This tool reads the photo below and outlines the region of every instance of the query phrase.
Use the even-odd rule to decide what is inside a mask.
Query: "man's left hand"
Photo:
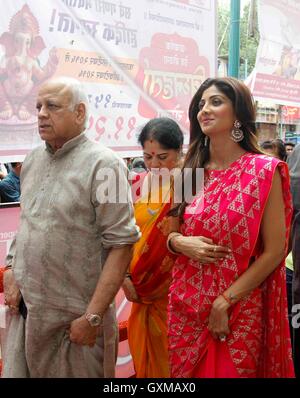
[[[97,335],[99,331],[99,327],[94,327],[90,326],[89,322],[86,320],[85,315],[84,315],[79,318],[75,319],[71,324],[70,331],[70,341],[76,344],[81,345],[87,345],[91,347],[95,345]]]

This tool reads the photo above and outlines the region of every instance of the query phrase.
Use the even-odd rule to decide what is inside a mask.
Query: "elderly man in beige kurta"
[[[21,217],[19,230],[7,261],[13,265],[6,277],[6,302],[10,305],[12,314],[4,351],[3,377],[113,377],[116,357],[117,337],[118,333],[113,299],[121,284],[131,255],[131,245],[139,239],[139,231],[135,224],[131,200],[120,203],[105,203],[103,196],[106,180],[99,176],[99,171],[109,168],[116,177],[117,186],[127,187],[126,168],[122,160],[110,150],[89,140],[81,130],[84,107],[76,106],[71,111],[67,106],[70,101],[69,95],[72,89],[64,81],[56,80],[48,83],[41,89],[37,102],[40,136],[47,144],[33,150],[24,161],[21,177]],[[10,282],[14,278],[27,306],[28,312],[26,320],[15,311],[20,298],[10,292]],[[102,321],[101,326],[95,327],[91,326],[86,317],[89,313],[101,315]],[[73,122],[78,134],[60,133],[61,124]]]

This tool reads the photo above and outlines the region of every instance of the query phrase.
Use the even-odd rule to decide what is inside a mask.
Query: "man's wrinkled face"
[[[73,138],[80,133],[77,118],[77,113],[76,109],[72,110],[70,108],[71,98],[71,94],[66,87],[61,84],[47,83],[39,90],[36,106],[38,113],[38,126],[41,139],[45,141],[54,148],[59,148],[66,142]]]

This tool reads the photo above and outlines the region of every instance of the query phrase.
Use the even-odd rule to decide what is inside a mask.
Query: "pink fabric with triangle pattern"
[[[207,329],[208,319],[213,301],[237,279],[247,268],[253,259],[261,253],[261,243],[259,231],[264,209],[271,187],[274,174],[277,166],[281,174],[286,212],[287,238],[292,212],[287,164],[269,156],[247,153],[234,162],[228,169],[214,172],[214,178],[207,178],[204,190],[204,198],[197,197],[187,208],[181,232],[185,235],[201,235],[212,239],[217,244],[230,247],[232,251],[230,258],[211,264],[201,264],[182,255],[178,257],[173,272],[173,281],[170,288],[168,316],[171,377],[294,377],[287,313],[287,306],[284,262],[279,266],[260,287],[255,289],[231,308],[230,323],[231,333],[223,343],[213,339]]]

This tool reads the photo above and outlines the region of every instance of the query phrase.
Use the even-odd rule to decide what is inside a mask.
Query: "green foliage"
[[[240,77],[243,78],[247,77],[251,72],[255,65],[257,49],[259,42],[259,36],[257,18],[257,7],[255,7],[255,11],[253,14],[253,18],[249,15],[250,7],[250,2],[245,5],[245,6],[241,13],[240,30],[240,57],[242,61],[240,67]],[[218,56],[228,56],[229,50],[230,19],[230,9],[219,3],[218,10]]]
[[[219,5],[218,10],[218,19],[217,17],[218,23],[218,55],[227,56],[228,56],[229,46],[229,39],[230,17],[230,13],[229,9]]]

